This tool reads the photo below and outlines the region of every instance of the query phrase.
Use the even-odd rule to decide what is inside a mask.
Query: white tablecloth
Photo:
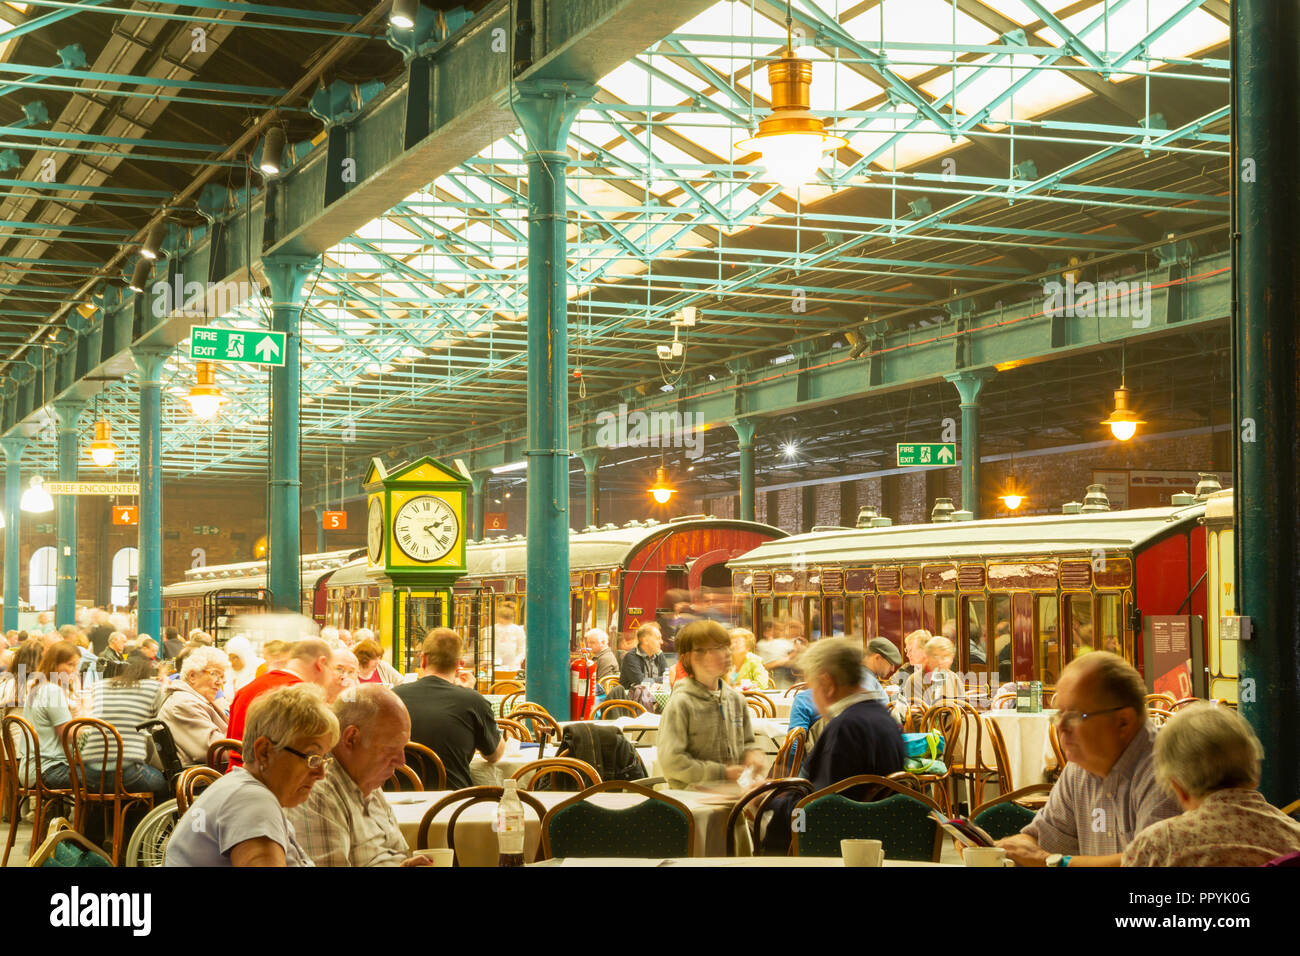
[[[496,764],[490,764],[477,752],[470,765],[471,784],[499,786],[525,765],[538,759],[538,746],[521,745],[517,740],[507,740],[507,751]],[[656,748],[649,746],[637,746],[637,751],[646,767],[648,776],[659,776]],[[556,756],[557,746],[553,741],[546,746],[546,757]]]
[[[996,721],[1006,743],[1012,790],[1045,781],[1046,772],[1055,767],[1055,758],[1051,746],[1048,730],[1054,710],[1037,713],[1020,713],[1013,710],[990,710],[983,713],[986,718]],[[983,758],[986,765],[993,766],[996,762],[990,733],[986,729],[983,735]],[[973,734],[968,732],[968,748],[973,749]]]
[[[462,866],[496,866],[498,854],[495,830],[496,803],[479,803],[464,811],[457,823],[457,855]],[[733,800],[691,791],[666,790],[664,794],[680,801],[690,809],[696,828],[696,854],[717,858],[725,853],[725,823]],[[450,792],[385,793],[409,846],[415,848],[419,825],[426,811]],[[540,826],[534,812],[525,805],[525,854],[527,859],[533,859],[540,841]],[[448,807],[430,824],[429,839],[430,847],[446,847],[446,823],[455,808]],[[604,793],[591,798],[596,804],[616,808],[637,804],[642,798],[634,794]],[[548,809],[575,794],[559,792],[538,792],[530,794]]]

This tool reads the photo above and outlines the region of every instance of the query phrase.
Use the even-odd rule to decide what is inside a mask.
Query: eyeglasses
[[[703,654],[716,653],[725,653],[730,654],[731,650],[730,645],[714,645],[708,647],[695,649],[695,653]]]
[[[1054,715],[1053,721],[1058,727],[1071,728],[1093,717],[1126,709],[1127,705],[1087,712],[1061,711]]]
[[[333,760],[333,756],[315,754],[309,755],[288,746],[283,746],[281,749],[304,760],[309,770],[315,771],[328,769]]]
[[[225,676],[225,671],[218,668],[209,668],[203,672],[208,676],[220,682],[224,682]]]

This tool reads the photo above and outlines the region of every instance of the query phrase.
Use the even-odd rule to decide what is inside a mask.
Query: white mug
[[[1006,857],[1006,850],[1001,847],[966,847],[963,852],[963,861],[965,866],[972,867],[1004,867],[1013,864]]]
[[[841,848],[844,865],[848,867],[881,867],[884,861],[883,846],[881,840],[862,839],[842,839]]]
[[[452,867],[454,864],[454,850],[447,848],[428,848],[414,851],[416,855],[421,855],[430,858],[432,867]]]

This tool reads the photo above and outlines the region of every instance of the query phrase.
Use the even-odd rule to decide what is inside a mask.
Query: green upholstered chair
[[[1040,782],[1000,796],[976,808],[972,814],[971,821],[995,839],[1002,839],[1016,834],[1032,821],[1037,811],[1025,803],[1034,802],[1032,798],[1050,793],[1051,785]]]
[[[858,775],[806,796],[796,806],[791,855],[840,857],[842,839],[881,839],[886,858],[939,862],[942,846],[941,829],[929,814],[943,811],[934,800],[889,779],[873,775]],[[843,793],[850,790],[871,799],[865,801],[849,798]]]
[[[690,810],[680,802],[648,788],[627,781],[606,781],[590,788],[558,804],[548,811],[542,822],[540,858],[680,858],[694,855],[695,827]],[[625,792],[645,797],[641,802],[625,808],[610,808],[590,802],[590,797],[601,792]]]

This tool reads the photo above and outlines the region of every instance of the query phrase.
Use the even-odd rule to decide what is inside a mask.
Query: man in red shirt
[[[338,695],[341,689],[341,680],[332,663],[332,651],[328,644],[317,638],[307,638],[293,644],[289,659],[282,668],[271,670],[247,684],[235,696],[231,704],[227,732],[230,738],[243,741],[246,714],[251,703],[263,694],[278,688],[304,682],[316,684],[324,690],[327,700]],[[242,766],[239,755],[233,753],[227,770]]]

